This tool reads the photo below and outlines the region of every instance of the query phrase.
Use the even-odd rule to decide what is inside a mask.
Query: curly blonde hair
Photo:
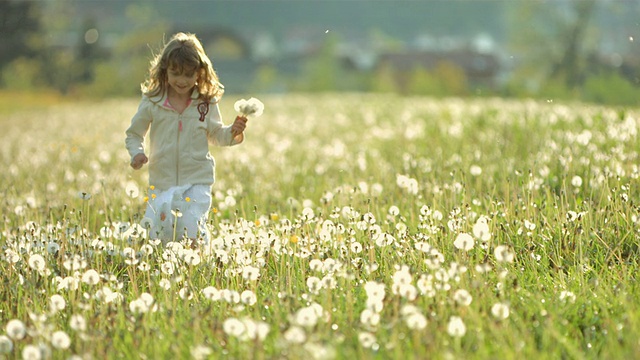
[[[167,91],[168,85],[168,70],[174,69],[181,73],[185,72],[198,71],[198,76],[196,86],[199,93],[198,99],[208,102],[213,100],[218,101],[222,96],[224,92],[224,87],[220,82],[210,60],[207,56],[201,43],[194,34],[180,32],[173,35],[169,42],[165,44],[160,54],[156,55],[150,63],[149,76],[141,86],[141,89],[144,95],[151,97],[162,95]]]

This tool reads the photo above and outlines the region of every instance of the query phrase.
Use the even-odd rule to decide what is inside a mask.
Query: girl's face
[[[168,83],[171,90],[180,95],[190,95],[198,79],[198,73],[197,69],[190,70],[184,69],[175,68],[171,68],[167,70],[168,78]]]

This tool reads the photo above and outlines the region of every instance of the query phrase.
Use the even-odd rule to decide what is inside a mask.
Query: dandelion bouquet
[[[234,109],[239,112],[243,116],[253,116],[257,117],[262,115],[264,108],[264,104],[258,99],[253,97],[247,100],[245,99],[238,100],[234,105]]]
[[[243,99],[236,101],[234,105],[234,109],[239,113],[239,116],[246,118],[250,117],[248,116],[258,117],[263,114],[264,108],[264,104],[257,98],[252,97],[249,99]]]

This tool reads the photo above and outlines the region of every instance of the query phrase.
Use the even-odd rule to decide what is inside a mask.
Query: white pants
[[[184,186],[172,187],[165,191],[155,191],[149,198],[145,216],[150,223],[149,238],[154,239],[160,239],[165,244],[170,241],[179,241],[184,237],[201,240],[209,244],[210,234],[206,225],[212,201],[210,185],[186,185]]]

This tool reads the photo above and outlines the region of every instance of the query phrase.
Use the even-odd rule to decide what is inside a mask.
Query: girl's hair
[[[149,77],[141,86],[143,94],[149,97],[152,97],[164,94],[168,87],[168,70],[175,70],[180,73],[184,72],[197,71],[198,75],[196,86],[200,95],[198,99],[208,102],[220,99],[224,92],[224,88],[214,70],[211,62],[205,53],[202,45],[195,35],[188,33],[184,33],[180,32],[172,36],[170,40],[164,47],[162,52],[154,57],[150,64],[149,73]]]

